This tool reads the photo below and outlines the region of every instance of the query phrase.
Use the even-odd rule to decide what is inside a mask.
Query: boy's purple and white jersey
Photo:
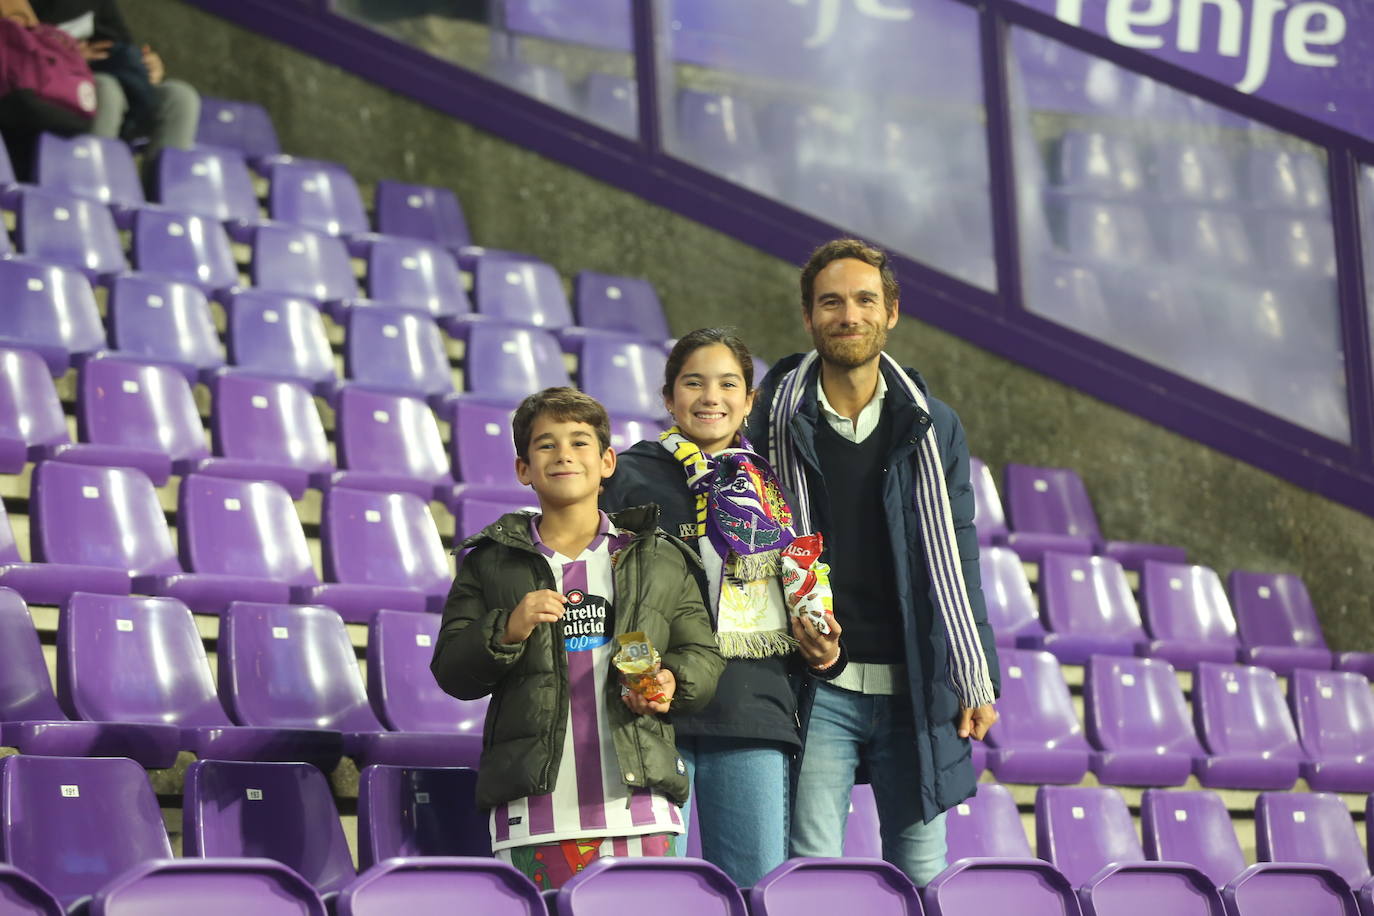
[[[607,683],[615,678],[612,663],[614,652],[612,554],[629,542],[633,534],[614,528],[603,512],[599,534],[577,558],[571,559],[545,546],[538,536],[537,516],[530,521],[532,538],[548,562],[554,578],[554,588],[568,598],[561,623],[568,660],[569,718],[555,785],[551,793],[519,799],[493,807],[490,824],[493,850],[572,839],[683,832],[679,809],[665,796],[652,790],[627,786],[621,773],[607,717],[607,695],[620,702]]]

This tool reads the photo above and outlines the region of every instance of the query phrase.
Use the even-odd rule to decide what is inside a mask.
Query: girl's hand
[[[827,635],[820,633],[807,617],[791,617],[791,627],[793,635],[799,645],[799,650],[810,667],[818,669],[827,668],[837,660],[840,653],[839,644],[842,628],[836,618],[830,616],[829,623],[831,632]]]

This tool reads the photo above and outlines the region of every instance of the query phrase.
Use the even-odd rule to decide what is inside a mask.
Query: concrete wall
[[[734,324],[767,360],[808,346],[796,308],[796,268],[711,230],[352,76],[334,67],[216,19],[179,0],[141,0],[122,4],[135,36],[159,48],[171,74],[189,79],[206,94],[253,100],[268,106],[287,152],[343,161],[363,183],[386,177],[451,187],[460,195],[479,243],[534,252],[569,276],[583,268],[648,277],[662,295],[675,334],[707,324]],[[892,335],[890,352],[923,371],[936,394],[954,405],[964,418],[972,448],[999,473],[1004,462],[1073,466],[1083,474],[1108,537],[1179,544],[1224,575],[1234,567],[1289,571],[1303,575],[1319,607],[1328,640],[1337,648],[1374,648],[1374,520],[1020,367],[905,316]]]

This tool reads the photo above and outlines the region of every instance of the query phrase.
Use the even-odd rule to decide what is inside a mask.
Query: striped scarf
[[[913,499],[920,525],[923,547],[939,613],[949,639],[950,683],[964,707],[973,708],[994,702],[994,690],[964,580],[937,436],[929,430],[920,443]],[[817,384],[820,358],[814,349],[778,384],[770,418],[769,459],[782,481],[795,495],[796,529],[799,535],[812,532],[811,504],[805,469],[790,433],[790,421],[799,409],[807,390]],[[882,363],[921,410],[928,412],[928,402],[921,391],[896,361],[882,352]]]

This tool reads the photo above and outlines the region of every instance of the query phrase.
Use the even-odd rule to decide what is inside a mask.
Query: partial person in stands
[[[678,340],[667,361],[662,395],[675,424],[656,439],[641,441],[622,454],[601,498],[607,512],[652,502],[660,506],[659,526],[689,543],[700,555],[705,568],[697,570],[701,593],[711,613],[716,641],[727,660],[713,703],[698,712],[674,715],[679,750],[691,775],[703,857],[722,869],[741,887],[749,886],[786,859],[790,761],[800,749],[795,700],[796,683],[808,677],[833,678],[844,670],[839,623],[832,618],[824,634],[808,619],[790,615],[782,581],[784,549],[793,543],[792,512],[776,477],[740,430],[755,397],[752,356],[743,342],[728,329],[711,328],[692,331]]]
[[[688,713],[709,703],[723,664],[692,571],[698,560],[681,542],[656,530],[657,510],[650,505],[608,516],[597,508],[599,489],[616,466],[606,411],[595,399],[569,388],[550,388],[524,399],[512,420],[517,475],[538,497],[541,514],[509,513],[463,543],[468,548],[447,601],[430,668],[441,688],[462,700],[492,696],[478,772],[477,803],[491,812],[492,849],[544,890],[555,889],[600,856],[671,856],[673,836],[683,830],[681,807],[690,791],[686,767],[676,750],[668,711]],[[615,676],[637,661],[649,663],[661,652],[661,663]]]
[[[830,565],[835,615],[845,620],[848,667],[831,682],[810,681],[800,709],[806,743],[797,776],[790,849],[792,856],[840,857],[852,787],[860,767],[866,769],[878,807],[884,857],[922,886],[946,867],[945,811],[975,793],[970,740],[982,740],[997,718],[998,663],[981,589],[967,441],[953,409],[931,396],[922,377],[884,353],[888,332],[898,321],[899,288],[885,253],[860,241],[843,238],[818,248],[801,272],[801,319],[816,348],[775,363],[762,384],[747,430],[795,498],[797,531],[821,531]]]

